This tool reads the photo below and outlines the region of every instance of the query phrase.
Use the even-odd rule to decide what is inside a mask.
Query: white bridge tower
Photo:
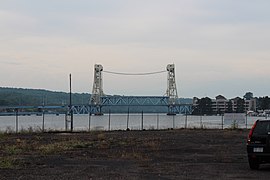
[[[169,98],[169,105],[173,106],[174,105],[178,104],[178,97],[176,85],[175,74],[175,65],[173,64],[168,64],[167,67],[168,74],[167,85],[167,89],[166,94]]]
[[[97,106],[101,104],[101,96],[104,96],[103,89],[103,80],[102,76],[103,66],[99,64],[95,64],[94,71],[94,81],[93,86],[92,93],[90,101],[91,106],[92,105],[97,105]]]

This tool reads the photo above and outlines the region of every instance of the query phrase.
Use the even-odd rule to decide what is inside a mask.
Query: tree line
[[[50,105],[65,105],[69,103],[69,93],[44,90],[34,89],[10,88],[6,88],[0,87],[0,106],[29,106]],[[72,96],[72,100],[74,104],[89,104],[90,94],[84,93],[73,93]]]

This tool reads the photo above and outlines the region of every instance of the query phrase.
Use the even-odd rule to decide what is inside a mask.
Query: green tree
[[[253,98],[253,93],[249,92],[248,92],[244,95],[244,99],[249,100]]]
[[[259,106],[258,104],[259,108],[259,109],[263,110],[270,109],[270,98],[267,96],[263,97],[262,98],[260,97],[258,101],[258,102]]]
[[[4,106],[9,105],[8,101],[1,99],[0,100],[0,106]]]
[[[212,100],[208,97],[204,97],[206,98],[198,99],[198,103],[197,103],[198,105],[194,107],[193,112],[194,115],[204,115],[204,114],[208,115],[212,115],[213,111],[212,113]]]
[[[244,99],[240,98],[238,98],[236,104],[236,112],[239,113],[244,113],[245,111],[245,103]]]
[[[229,113],[233,113],[233,107],[232,102],[230,99],[227,104],[227,108],[226,112]]]

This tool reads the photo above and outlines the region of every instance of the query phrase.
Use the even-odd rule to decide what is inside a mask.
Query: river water
[[[73,121],[73,127],[74,131],[80,131],[99,130],[125,130],[128,128],[132,130],[136,130],[147,129],[145,130],[154,129],[183,128],[213,128],[217,129],[226,128],[232,127],[232,123],[224,122],[223,117],[221,116],[192,116],[190,115],[186,116],[184,115],[168,116],[165,114],[113,114],[105,114],[102,116],[74,115]],[[44,128],[45,131],[56,130],[63,131],[70,128],[71,124],[70,121],[70,117],[66,117],[65,115],[45,114],[44,117],[35,115],[27,116],[18,116],[16,119],[16,116],[0,116],[0,132],[8,132],[23,131],[23,130],[30,131],[28,130],[40,131]],[[238,124],[238,128],[250,128],[257,119],[265,119],[265,117],[253,117],[247,116],[244,124]]]

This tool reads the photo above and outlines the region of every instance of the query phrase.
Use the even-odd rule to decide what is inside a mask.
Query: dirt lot
[[[149,131],[124,131],[102,132],[78,133],[56,133],[0,134],[0,179],[23,179],[27,180],[32,179],[269,179],[270,175],[270,165],[264,165],[257,171],[253,171],[249,169],[246,152],[246,139],[248,132],[247,130],[206,130],[202,129],[190,130],[183,130]]]

